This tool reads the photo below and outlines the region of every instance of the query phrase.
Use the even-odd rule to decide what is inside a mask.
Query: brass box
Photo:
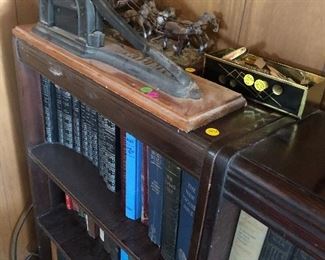
[[[321,76],[266,59],[264,61],[269,64],[284,75],[291,75],[286,79],[273,76],[251,66],[242,65],[236,61],[229,61],[221,58],[234,49],[228,49],[205,55],[203,76],[208,79],[243,94],[246,98],[296,117],[300,119],[303,113],[308,94],[315,89],[317,85],[325,82],[325,78]],[[308,84],[304,85],[296,83],[302,78],[307,79]],[[245,54],[246,58],[253,59],[258,57],[252,54]]]

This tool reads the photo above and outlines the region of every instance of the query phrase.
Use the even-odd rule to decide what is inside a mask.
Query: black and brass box
[[[234,50],[232,48],[205,55],[203,76],[208,79],[221,85],[225,86],[243,94],[248,99],[291,115],[298,118],[302,116],[307,98],[310,93],[316,89],[316,86],[325,82],[325,78],[315,74],[291,67],[287,65],[264,59],[266,64],[283,77],[268,74],[265,70],[259,69],[249,65],[247,66],[243,60],[256,60],[258,57],[252,54],[243,54],[240,59],[230,60],[225,60],[223,57]]]

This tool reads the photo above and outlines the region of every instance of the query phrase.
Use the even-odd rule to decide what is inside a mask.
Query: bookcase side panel
[[[17,49],[16,39],[14,37],[13,42],[13,46],[15,57],[16,73],[20,111],[20,115],[22,124],[24,140],[27,154],[29,149],[45,141],[44,124],[42,101],[40,81],[40,75],[37,71],[33,70],[19,60]],[[31,189],[34,215],[36,222],[35,226],[36,230],[38,251],[40,259],[51,259],[51,254],[50,241],[43,231],[39,228],[37,220],[40,216],[47,212],[50,208],[55,206],[59,203],[62,193],[55,184],[34,165],[30,159],[28,159],[29,182]]]
[[[15,37],[13,40],[13,47],[15,52],[16,74],[18,91],[20,106],[20,112],[23,129],[24,139],[26,147],[29,148],[38,144],[44,142],[44,128],[42,108],[42,102],[40,82],[40,74],[30,68],[26,65],[20,61],[17,51],[17,40]]]

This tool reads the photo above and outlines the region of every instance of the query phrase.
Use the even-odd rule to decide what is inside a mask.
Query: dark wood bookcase
[[[244,209],[265,224],[283,234],[289,239],[315,257],[324,259],[324,230],[325,204],[322,196],[307,189],[309,178],[295,178],[295,171],[300,171],[293,166],[288,167],[289,176],[284,176],[276,158],[287,158],[292,161],[300,150],[295,148],[296,135],[291,136],[291,146],[285,151],[279,151],[274,147],[268,150],[263,146],[258,146],[261,142],[278,135],[285,129],[297,132],[298,125],[303,125],[307,135],[308,128],[319,127],[323,130],[325,123],[324,112],[315,109],[301,122],[289,117],[252,104],[240,110],[189,133],[181,132],[120,96],[99,84],[94,78],[88,77],[79,72],[78,67],[72,67],[55,58],[32,44],[18,33],[16,28],[13,41],[16,55],[16,67],[24,135],[29,167],[30,182],[33,200],[40,259],[50,259],[50,240],[52,240],[68,259],[103,259],[107,257],[96,241],[89,238],[83,226],[78,223],[78,217],[71,214],[62,205],[63,191],[76,200],[115,243],[136,259],[161,259],[159,248],[152,244],[147,235],[147,229],[141,222],[128,220],[120,206],[120,194],[108,191],[93,165],[84,157],[69,149],[58,144],[45,144],[40,84],[40,75],[42,74],[117,124],[185,169],[200,181],[199,192],[190,251],[190,259],[227,259],[229,254],[240,210]],[[325,154],[324,142],[318,130],[317,136],[312,136],[305,142],[312,142],[318,153]],[[221,134],[215,138],[204,134],[207,127],[219,128]],[[306,163],[313,164],[312,155],[307,152],[298,159],[306,158]],[[313,178],[324,183],[324,175]],[[320,167],[324,167],[324,163],[318,162]],[[290,138],[284,134],[283,139]],[[310,172],[318,173],[317,169]]]

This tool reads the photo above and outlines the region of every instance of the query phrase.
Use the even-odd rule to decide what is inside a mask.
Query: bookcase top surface
[[[17,38],[26,42],[40,51],[59,61],[63,64],[78,71],[90,80],[95,82],[104,88],[116,94],[171,125],[183,131],[188,132],[236,110],[244,106],[246,103],[245,99],[240,94],[205,79],[191,74],[199,86],[202,93],[202,98],[197,100],[176,98],[166,94],[158,89],[154,95],[144,93],[140,90],[147,84],[131,76],[104,63],[94,60],[81,58],[37,35],[32,32],[32,25],[16,27],[13,32]],[[137,52],[137,50],[111,43],[103,47],[118,53],[125,52],[125,47],[130,52]],[[57,77],[64,77],[63,72],[56,68],[50,68],[50,72]]]

